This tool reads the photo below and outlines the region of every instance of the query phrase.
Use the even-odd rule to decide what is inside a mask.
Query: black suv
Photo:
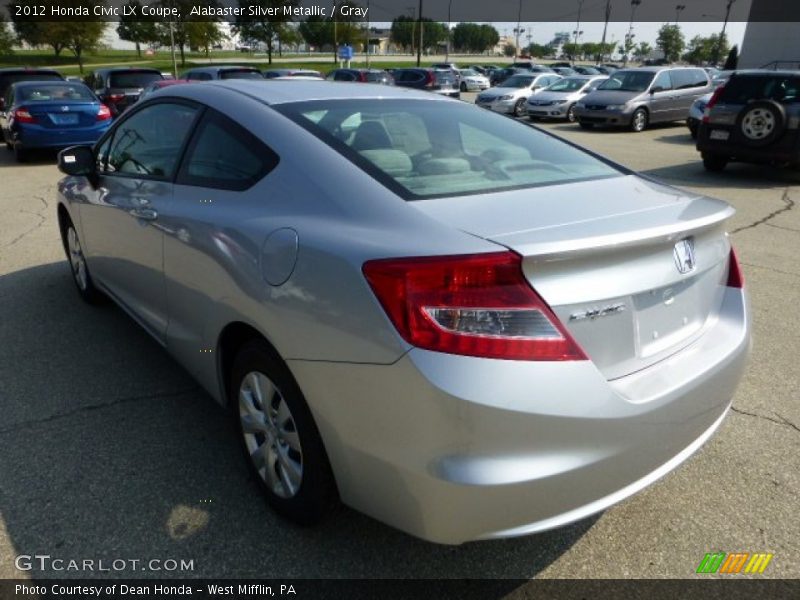
[[[794,164],[800,162],[800,71],[773,71],[755,70],[735,72],[725,85],[717,89],[709,101],[698,133],[697,148],[701,153],[705,168],[711,171],[720,171],[731,161],[759,163]]]
[[[64,80],[63,76],[58,72],[50,69],[26,68],[24,67],[0,68],[0,111],[4,110],[4,106],[6,94],[10,86],[14,83],[22,81],[60,81]]]
[[[161,72],[155,69],[145,68],[129,68],[110,68],[98,69],[84,79],[87,85],[91,88],[104,104],[108,106],[114,116],[118,115],[135,103],[139,98],[144,88],[156,81],[165,79]]]

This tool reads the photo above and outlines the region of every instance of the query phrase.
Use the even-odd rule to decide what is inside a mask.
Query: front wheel
[[[630,124],[630,129],[635,132],[640,132],[647,128],[648,120],[648,114],[646,110],[642,108],[639,108],[633,113]]]
[[[576,108],[574,104],[568,108],[566,116],[568,122],[573,123],[577,120],[576,112]]]
[[[298,524],[311,525],[321,520],[335,503],[336,495],[334,479],[322,441],[310,411],[296,382],[286,366],[266,343],[258,341],[247,344],[236,357],[232,370],[230,397],[235,404],[234,415],[247,462],[272,508],[280,515]]]
[[[527,111],[525,105],[526,101],[524,98],[520,98],[515,104],[513,110],[513,115],[516,117],[520,117],[524,115]]]
[[[95,286],[91,277],[79,238],[73,224],[70,223],[67,227],[65,233],[65,248],[73,276],[73,280],[82,299],[89,304],[98,304],[104,299],[103,295]]]

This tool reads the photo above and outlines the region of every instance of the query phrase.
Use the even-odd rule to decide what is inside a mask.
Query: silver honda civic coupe
[[[223,81],[164,88],[124,114],[94,147],[72,147],[59,155],[58,221],[78,292],[88,302],[111,297],[193,374],[216,400],[232,408],[245,458],[277,513],[302,524],[317,522],[338,500],[414,536],[441,543],[523,535],[565,525],[609,507],[657,480],[695,452],[721,424],[744,368],[750,344],[750,320],[741,271],[725,230],[733,209],[726,203],[662,185],[524,123],[437,95],[402,88],[308,81]]]

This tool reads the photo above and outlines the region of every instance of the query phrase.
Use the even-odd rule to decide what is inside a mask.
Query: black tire
[[[593,129],[595,124],[582,121],[579,121],[579,124],[582,129],[587,129],[585,130]]]
[[[520,98],[515,104],[513,110],[513,117],[520,117],[524,115],[527,111],[525,108],[526,98]]]
[[[576,122],[577,118],[575,110],[576,109],[575,104],[573,104],[568,107],[566,118],[568,122],[572,123]]]
[[[699,126],[696,124],[691,124],[693,125],[689,125],[689,127],[691,138],[696,140],[698,136],[699,130]]]
[[[288,368],[273,349],[262,340],[247,343],[236,356],[231,371],[229,397],[241,447],[250,471],[264,494],[269,505],[281,516],[299,525],[308,526],[320,522],[336,504],[338,497],[334,478],[324,446],[313,418],[301,391]],[[272,403],[276,397],[288,407],[292,430],[296,435],[302,452],[296,454],[300,457],[301,477],[298,489],[289,497],[279,495],[265,480],[268,463],[264,465],[265,475],[261,474],[255,464],[247,445],[240,415],[242,408],[240,392],[246,376],[253,372],[261,373],[273,384],[275,389],[267,403]],[[284,443],[281,447],[291,452],[290,446]],[[277,462],[270,468],[277,473],[278,467]],[[282,441],[275,441],[272,447],[276,448]],[[262,444],[269,444],[268,437]]]
[[[72,275],[72,279],[81,298],[87,303],[91,305],[102,304],[106,299],[105,295],[98,289],[94,285],[88,266],[82,252],[82,246],[77,232],[72,223],[68,221],[62,231],[62,239],[63,245],[68,261]],[[81,274],[79,262],[82,261],[85,279]],[[76,248],[71,238],[74,234],[74,242],[78,244]],[[80,254],[80,259],[75,253]]]
[[[648,127],[649,117],[647,110],[643,108],[637,108],[632,115],[629,126],[630,130],[637,133],[643,131]]]
[[[784,107],[780,103],[770,100],[752,102],[742,109],[737,116],[735,130],[739,142],[750,147],[761,147],[768,146],[782,135],[786,127],[786,115]],[[745,121],[760,113],[762,116],[762,121],[766,123],[771,118],[770,129],[757,130]]]
[[[28,150],[22,147],[22,146],[18,144],[14,145],[13,149],[16,162],[21,163],[26,163],[29,157],[29,153]]]
[[[703,165],[706,170],[712,172],[721,172],[726,166],[729,161],[728,157],[707,154],[702,156]]]
[[[460,87],[460,91],[462,92],[466,92],[468,91],[467,86],[465,82],[461,82]]]

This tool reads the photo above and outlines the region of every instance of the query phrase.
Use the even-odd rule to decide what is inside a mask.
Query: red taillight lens
[[[115,103],[122,101],[125,97],[125,95],[123,94],[112,94],[108,95],[108,100]]]
[[[102,121],[107,120],[113,118],[110,109],[105,105],[101,103],[96,119],[98,121]]]
[[[14,113],[14,118],[17,122],[22,123],[36,123],[37,119],[25,108],[17,108]]]
[[[365,73],[363,72],[359,72],[358,79],[359,82],[367,82],[367,77]]]
[[[729,269],[727,283],[727,287],[738,288],[744,288],[744,277],[735,251],[733,247],[731,247],[729,258]]]
[[[363,265],[364,275],[390,319],[402,337],[411,344],[420,348],[454,354],[503,359],[548,361],[585,360],[585,355],[544,301],[528,283],[522,272],[520,257],[511,252],[473,255],[390,259],[369,261]]]
[[[703,119],[704,124],[709,122],[711,108],[712,109],[718,101],[721,95],[725,85],[721,85],[714,91],[706,106],[704,110]]]
[[[426,76],[425,87],[433,87],[435,80],[434,74],[430,72],[426,72]]]

